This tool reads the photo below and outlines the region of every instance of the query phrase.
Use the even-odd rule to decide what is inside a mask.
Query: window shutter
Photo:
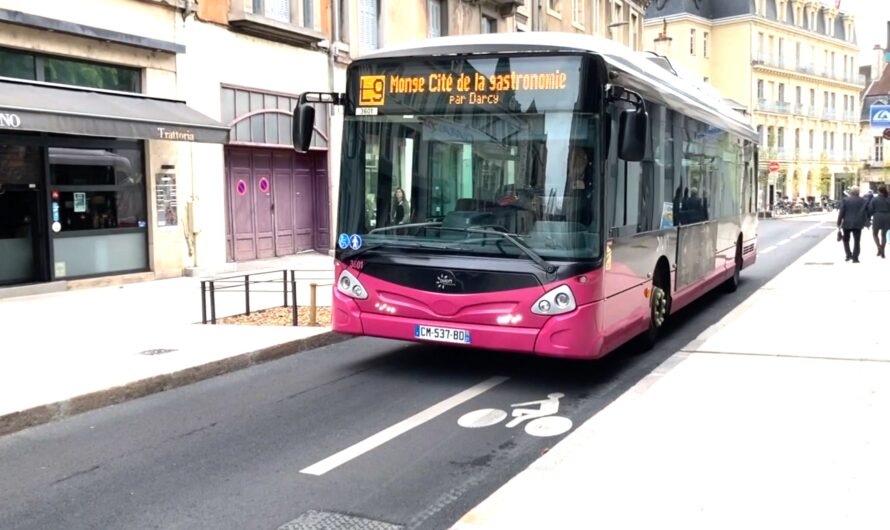
[[[360,21],[361,47],[365,50],[376,50],[378,47],[378,23],[377,0],[360,0]]]
[[[442,25],[441,23],[442,19],[441,12],[442,6],[440,0],[429,0],[428,4],[429,8],[429,37],[438,37],[442,36]]]
[[[265,0],[265,16],[272,19],[287,23],[291,23],[290,0]]]

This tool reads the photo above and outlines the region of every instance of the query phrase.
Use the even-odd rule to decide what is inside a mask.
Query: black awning
[[[3,79],[0,83],[0,132],[19,130],[117,138],[166,140],[213,143],[224,143],[228,141],[229,128],[189,107],[182,101],[154,98],[141,95],[73,88]]]

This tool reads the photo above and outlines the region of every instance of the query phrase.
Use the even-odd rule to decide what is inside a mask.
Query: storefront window
[[[66,59],[44,58],[44,80],[47,82],[127,92],[139,92],[139,70]]]
[[[139,69],[29,53],[20,50],[0,49],[0,76],[85,87],[137,93],[141,91],[141,73]]]
[[[147,225],[145,181],[142,149],[135,144],[132,148],[86,149],[50,147],[48,151],[50,166],[51,204],[55,278],[84,276],[116,272],[147,269]]]
[[[23,79],[36,80],[36,72],[35,57],[32,55],[10,50],[0,49],[0,76]]]
[[[53,201],[58,203],[59,221],[62,231],[119,228],[146,228],[145,185],[141,151],[137,149],[91,149],[49,148],[51,183],[53,187]]]

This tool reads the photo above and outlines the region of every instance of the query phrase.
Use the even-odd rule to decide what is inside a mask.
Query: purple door
[[[227,236],[229,257],[237,261],[256,259],[257,254],[254,219],[253,198],[251,190],[252,177],[249,152],[241,151],[229,151],[227,158],[227,193],[229,208],[228,214],[229,219]]]
[[[315,248],[321,251],[329,250],[331,233],[330,225],[329,186],[326,159],[326,153],[319,153],[314,156],[315,160],[315,178],[314,182],[315,212]]]
[[[283,151],[273,153],[273,177],[272,181],[274,193],[275,241],[275,256],[291,255],[295,252],[294,239],[294,225],[293,220],[294,210],[292,164],[293,154]]]
[[[326,250],[329,246],[330,231],[328,217],[329,213],[328,189],[325,153],[298,154],[290,150],[230,147],[226,151],[227,183],[227,256],[234,261],[244,261],[291,254],[314,248]]]
[[[299,250],[312,249],[314,243],[313,239],[315,210],[312,189],[313,171],[314,167],[312,155],[295,158],[294,173],[295,224],[294,229],[296,245]]]
[[[275,256],[272,188],[271,181],[272,177],[271,164],[272,158],[270,153],[260,152],[253,152],[252,192],[254,197],[256,226],[257,258],[267,258]]]

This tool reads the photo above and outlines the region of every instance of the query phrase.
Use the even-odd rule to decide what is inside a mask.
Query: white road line
[[[781,246],[789,243],[791,241],[788,239],[784,239],[776,244],[777,246]]]
[[[301,473],[319,476],[375,448],[473,398],[506,381],[508,377],[499,377],[493,377],[436,404],[349,447],[300,471]]]
[[[759,251],[759,254],[766,254],[771,252],[777,249],[777,246],[773,245],[774,246],[767,247]]]
[[[791,235],[789,239],[792,240],[799,238],[803,233],[804,232],[799,232],[801,233],[798,233]]]

